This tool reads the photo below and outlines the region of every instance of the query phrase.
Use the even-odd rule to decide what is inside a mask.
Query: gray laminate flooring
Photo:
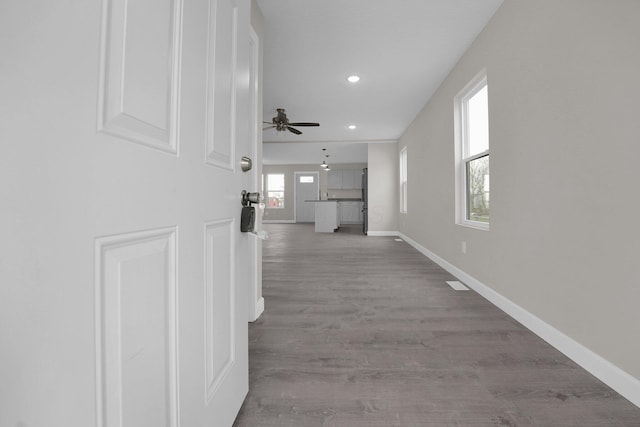
[[[235,423],[236,427],[278,426],[285,427],[339,426],[343,427],[416,426],[640,426],[640,410],[474,292],[453,290],[445,282],[454,278],[407,244],[390,237],[364,237],[358,227],[345,227],[333,234],[314,233],[312,224],[272,224],[265,227],[271,236],[264,246],[263,268],[266,309],[261,318],[250,326],[250,391]]]

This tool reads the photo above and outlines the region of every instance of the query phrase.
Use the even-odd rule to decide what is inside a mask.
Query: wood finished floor
[[[264,245],[263,272],[263,292],[266,308],[260,319],[249,326],[250,390],[234,426],[239,427],[277,426],[282,427],[541,426],[640,426],[640,410],[473,291],[454,291],[445,282],[454,278],[407,244],[390,237],[364,237],[357,227],[345,227],[333,234],[314,234],[313,224],[272,224],[265,226],[271,238]]]

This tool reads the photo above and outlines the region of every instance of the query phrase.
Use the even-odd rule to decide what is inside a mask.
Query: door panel
[[[252,190],[250,177],[238,168],[239,156],[248,154],[249,0],[119,0],[59,2],[6,0],[0,7],[0,73],[1,113],[0,140],[10,141],[0,159],[0,189],[6,209],[0,209],[0,335],[4,349],[0,365],[0,425],[129,427],[230,426],[248,389],[247,320],[247,285],[254,270],[253,263],[238,265],[250,256],[251,237],[239,232],[241,189]]]
[[[99,130],[171,153],[177,153],[177,138],[180,61],[182,0],[106,0],[102,26],[102,34],[98,126]]]
[[[207,404],[214,397],[219,387],[235,361],[235,348],[234,295],[233,289],[229,285],[234,283],[233,273],[235,264],[233,246],[234,242],[233,237],[236,225],[232,219],[211,222],[205,226],[205,235],[206,243],[204,260],[206,273],[205,280],[205,357],[207,396]]]
[[[238,23],[238,10],[234,0],[208,0],[208,24],[207,31],[208,35],[207,64],[207,162],[212,165],[232,170],[234,166],[235,131],[236,73],[236,54]]]
[[[123,235],[98,239],[96,243],[96,313],[97,377],[98,426],[110,427],[143,425],[178,426],[177,365],[176,327],[177,323],[176,254],[176,228]]]

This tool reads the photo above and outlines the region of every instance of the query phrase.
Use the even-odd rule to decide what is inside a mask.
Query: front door
[[[249,154],[249,0],[142,0],[32,1],[6,0],[0,7],[0,138],[3,148],[0,158],[0,336],[3,348],[0,366],[0,426],[129,427],[230,426],[247,391],[247,287],[254,265],[242,262],[248,256],[253,237],[239,233],[240,191],[251,187],[255,177],[240,172],[239,158]]]
[[[318,172],[294,172],[295,186],[295,218],[297,223],[311,222],[315,222],[315,203],[306,202],[309,200],[318,200],[319,196],[319,176]]]

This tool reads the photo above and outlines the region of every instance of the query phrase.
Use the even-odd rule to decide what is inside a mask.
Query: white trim
[[[342,144],[346,141],[342,140],[312,140],[297,139],[293,140],[281,141],[276,140],[272,140],[264,141],[265,144],[273,143],[284,144],[289,144],[289,143],[298,145],[299,144],[311,143],[316,144],[336,144],[334,143]],[[399,141],[396,139],[380,139],[378,140],[374,139],[368,140],[359,140],[349,141],[349,143],[362,144],[379,143],[381,144],[396,143]],[[308,164],[317,164],[315,162]],[[347,163],[353,163],[352,161]],[[334,162],[331,163],[334,164]]]
[[[399,232],[397,231],[373,231],[369,230],[368,232],[367,230],[367,236],[372,237],[392,237],[399,236]]]
[[[491,224],[467,219],[468,212],[467,199],[467,173],[466,168],[467,162],[475,157],[490,156],[490,140],[488,149],[480,155],[469,156],[468,154],[467,101],[480,91],[483,87],[488,86],[488,79],[486,69],[482,69],[478,74],[474,76],[454,98],[454,123],[455,179],[455,220],[456,224],[481,230],[489,230]]]
[[[279,224],[277,223],[284,224],[293,224],[296,222],[292,220],[267,220],[263,219],[262,223],[265,224]]]
[[[466,273],[421,245],[402,233],[398,233],[400,237],[424,255],[446,270],[500,309],[578,364],[583,368],[627,399],[636,406],[640,407],[640,380],[629,374],[536,316]]]
[[[260,297],[255,303],[254,309],[253,310],[250,314],[249,322],[255,322],[261,315],[264,311],[264,298]]]
[[[251,110],[250,119],[252,124],[251,129],[251,156],[257,164],[261,164],[262,160],[259,154],[258,148],[260,143],[261,128],[260,124],[261,116],[259,109],[260,89],[259,85],[260,65],[260,40],[252,25],[249,27],[250,32],[249,37],[251,54],[250,75],[250,106]],[[253,270],[251,280],[249,294],[249,299],[248,322],[256,321],[264,311],[264,300],[262,294],[262,239],[251,239],[251,255],[253,258]],[[261,183],[260,167],[255,167],[251,172],[252,173],[255,187],[264,197],[264,192]],[[256,228],[261,227],[260,221],[261,215],[257,215]]]
[[[483,222],[471,220],[464,219],[455,225],[458,225],[476,229],[480,230],[484,230],[486,231],[490,230],[490,224]]]

